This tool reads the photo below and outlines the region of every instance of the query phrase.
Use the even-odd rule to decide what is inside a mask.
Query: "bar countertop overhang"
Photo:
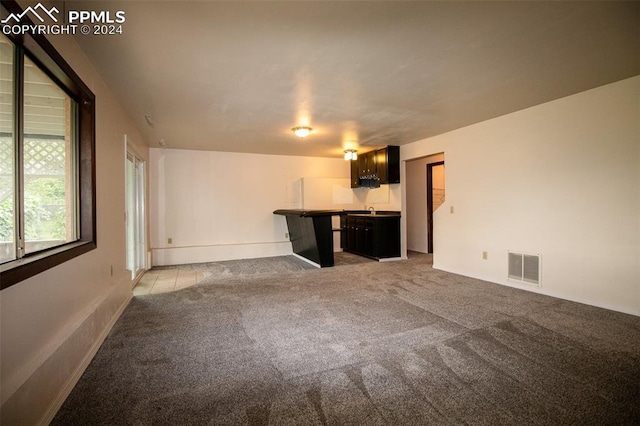
[[[342,209],[316,210],[294,209],[281,209],[273,211],[273,214],[288,216],[312,217],[321,216],[328,216],[359,215],[367,215],[374,218],[378,216],[399,216],[402,214],[398,211],[378,211],[372,212],[368,210],[346,210]]]
[[[282,215],[288,215],[304,217],[325,216],[343,215],[348,213],[344,210],[314,210],[292,209],[280,209],[274,211],[273,214]]]

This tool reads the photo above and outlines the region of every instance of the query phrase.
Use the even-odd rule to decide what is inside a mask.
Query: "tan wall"
[[[132,284],[129,271],[125,270],[125,250],[124,137],[126,133],[141,157],[148,158],[148,145],[124,114],[123,109],[72,38],[65,36],[50,36],[52,44],[96,95],[97,219],[97,249],[4,290],[0,294],[1,327],[0,342],[2,411],[0,423],[9,425],[34,424],[50,420],[82,372],[110,328],[130,299]]]
[[[433,203],[434,213],[444,203],[446,198],[445,188],[445,165],[439,165],[433,167],[432,171],[433,187]]]

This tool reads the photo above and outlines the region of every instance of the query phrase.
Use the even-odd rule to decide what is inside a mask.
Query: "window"
[[[15,213],[15,165],[14,126],[15,122],[14,113],[14,46],[3,36],[0,40],[0,263],[16,259],[15,247],[16,243],[15,225],[16,221]]]
[[[46,40],[43,36],[25,34],[14,39],[0,33],[0,285],[3,289],[88,251],[96,247],[95,228],[95,158],[94,153],[95,99],[93,94]],[[2,0],[2,16],[21,12],[15,3]]]

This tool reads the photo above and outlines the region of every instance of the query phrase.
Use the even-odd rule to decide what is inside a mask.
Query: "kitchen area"
[[[350,160],[351,170],[350,181],[347,188],[345,182],[321,180],[303,180],[304,209],[278,209],[272,213],[286,217],[289,240],[295,255],[319,267],[334,267],[334,252],[343,251],[381,261],[399,259],[401,255],[400,223],[401,215],[399,208],[378,210],[373,205],[391,206],[395,204],[390,198],[391,189],[399,188],[400,175],[399,146],[388,146],[383,148],[370,151]],[[354,207],[363,199],[367,200],[361,209]],[[345,208],[326,208],[343,206]]]

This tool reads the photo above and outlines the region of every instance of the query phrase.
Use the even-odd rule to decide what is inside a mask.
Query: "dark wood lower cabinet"
[[[342,238],[342,244],[343,250],[349,252],[377,259],[400,257],[400,216],[392,215],[373,215],[368,217],[365,215],[349,215],[341,218],[343,231]]]

